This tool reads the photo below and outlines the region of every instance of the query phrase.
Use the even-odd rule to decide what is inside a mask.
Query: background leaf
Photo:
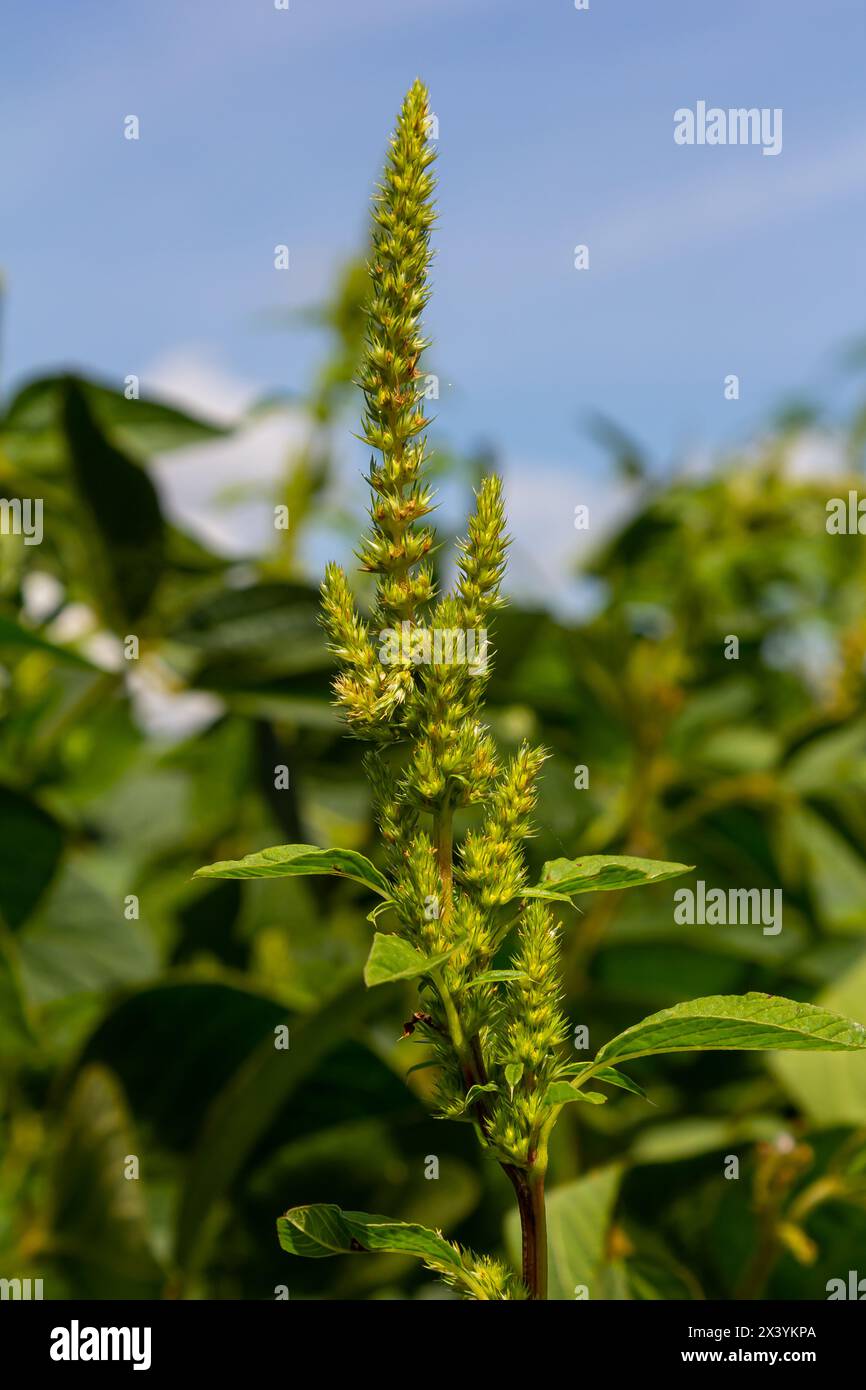
[[[11,928],[17,928],[27,919],[54,876],[63,851],[64,835],[58,822],[32,798],[11,788],[0,786],[0,914]]]

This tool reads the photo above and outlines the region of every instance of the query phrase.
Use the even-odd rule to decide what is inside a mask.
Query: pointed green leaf
[[[415,1256],[428,1268],[445,1276],[449,1283],[457,1284],[471,1297],[482,1300],[492,1298],[526,1298],[526,1292],[518,1279],[503,1268],[496,1269],[500,1285],[500,1293],[491,1293],[489,1282],[485,1286],[474,1271],[475,1257],[453,1245],[438,1232],[417,1224],[396,1221],[380,1216],[342,1210],[331,1204],[294,1207],[276,1222],[280,1246],[289,1253],[310,1258],[323,1258],[339,1254],[380,1253]]]
[[[313,845],[296,844],[272,847],[250,854],[239,860],[220,861],[197,870],[194,877],[241,879],[283,877],[309,875],[334,875],[351,879],[362,884],[386,899],[390,899],[390,890],[386,879],[366,857],[354,851],[342,849],[322,849]]]
[[[426,956],[398,936],[375,933],[372,946],[364,970],[364,980],[368,987],[399,980],[415,978],[429,972],[448,958],[450,951],[434,956]]]
[[[522,1077],[524,1070],[524,1062],[513,1062],[506,1065],[504,1071],[505,1077],[508,1084],[512,1089],[518,1084]]]
[[[514,899],[539,899],[545,901],[559,901],[571,904],[571,899],[568,893],[545,887],[542,883],[531,887],[522,888],[514,894]]]
[[[643,1099],[647,1099],[646,1091],[627,1076],[611,1067],[603,1067],[597,1071],[593,1069],[593,1075],[595,1079],[621,1088]],[[577,1078],[592,1067],[591,1063],[583,1062],[569,1065],[563,1069],[563,1073]]]
[[[435,1269],[459,1271],[461,1267],[458,1251],[439,1234],[420,1225],[390,1220],[386,1217],[348,1211],[331,1204],[294,1207],[277,1220],[280,1246],[289,1253],[310,1258],[322,1258],[344,1253],[394,1253],[414,1255]]]
[[[464,1103],[464,1109],[468,1110],[480,1094],[498,1092],[499,1088],[496,1082],[488,1082],[488,1083],[473,1085],[469,1090],[466,1095]]]
[[[769,1050],[852,1051],[866,1050],[866,1027],[819,1007],[761,993],[751,993],[740,996],[716,996],[690,1001],[654,1014],[623,1032],[602,1047],[593,1064],[594,1075],[598,1063],[613,1062],[620,1063],[632,1058],[667,1052],[720,1050]]]
[[[516,980],[526,978],[525,973],[515,969],[504,968],[502,969],[492,969],[477,975],[466,983],[465,988],[472,988],[493,983]]]
[[[599,1092],[578,1090],[569,1081],[555,1081],[550,1084],[545,1092],[544,1101],[546,1105],[561,1105],[575,1101],[598,1105],[606,1103],[607,1097]]]
[[[571,860],[563,858],[547,862],[543,867],[539,890],[550,890],[565,896],[589,892],[616,890],[660,882],[690,872],[693,866],[626,856],[593,855]]]

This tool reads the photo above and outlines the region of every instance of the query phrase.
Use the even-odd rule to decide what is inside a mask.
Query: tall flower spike
[[[359,382],[366,399],[362,439],[381,456],[371,460],[369,480],[372,489],[371,528],[358,553],[363,567],[378,576],[376,621],[385,627],[414,620],[433,594],[432,572],[426,560],[434,543],[430,529],[419,524],[431,509],[431,495],[421,479],[425,456],[423,394],[419,389],[420,357],[426,345],[419,318],[428,300],[427,272],[431,257],[430,230],[436,217],[430,201],[435,182],[429,170],[435,156],[428,139],[428,99],[425,87],[417,79],[405,98],[391,143],[384,176],[374,202],[370,274],[373,288],[368,309],[367,345]]]

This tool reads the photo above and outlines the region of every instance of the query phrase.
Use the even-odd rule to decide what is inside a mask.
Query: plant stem
[[[437,863],[442,884],[443,900],[440,906],[440,917],[447,922],[451,917],[453,906],[453,808],[446,802],[434,817],[434,834]]]
[[[544,1188],[546,1165],[534,1165],[529,1171],[502,1164],[513,1185],[516,1194],[521,1224],[522,1252],[522,1278],[532,1300],[543,1300],[547,1299],[548,1275],[547,1232]]]

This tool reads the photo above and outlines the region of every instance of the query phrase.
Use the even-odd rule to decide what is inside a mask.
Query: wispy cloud
[[[755,153],[751,150],[731,152],[738,161],[736,170],[720,173],[719,150],[683,148],[684,159],[701,158],[706,177],[675,189],[657,187],[650,196],[602,214],[592,227],[593,274],[615,274],[681,255],[685,250],[717,245],[732,234],[752,231],[799,213],[866,192],[866,132],[859,131],[834,144],[817,147],[797,160],[787,149],[780,158],[791,163],[773,168],[763,159],[746,171],[742,155]]]

